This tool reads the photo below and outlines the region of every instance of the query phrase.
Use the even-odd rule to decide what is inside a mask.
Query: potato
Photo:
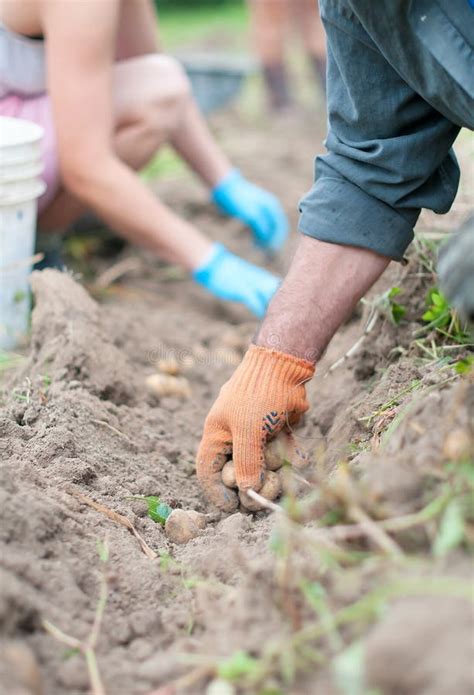
[[[260,490],[258,491],[260,495],[269,500],[274,500],[281,494],[282,490],[281,481],[279,475],[272,471],[267,471],[264,482]],[[258,502],[249,497],[245,491],[240,491],[238,496],[243,507],[250,511],[257,511],[263,508]]]
[[[199,535],[200,530],[198,526],[189,514],[185,510],[179,509],[174,509],[168,517],[165,524],[165,532],[168,539],[175,543],[184,544]]]
[[[467,430],[461,428],[457,428],[450,432],[445,439],[443,447],[443,455],[449,460],[454,461],[466,458],[473,454],[474,444]]]
[[[237,487],[234,464],[232,460],[229,460],[224,466],[221,473],[223,483],[226,487],[231,488],[235,488]]]
[[[184,377],[178,377],[165,374],[153,374],[147,377],[146,382],[147,389],[151,392],[161,397],[172,396],[178,396],[184,398],[189,398],[191,395],[191,390],[188,380]]]
[[[285,460],[289,461],[295,468],[305,468],[309,463],[309,459],[305,453],[296,445],[291,435],[286,432],[280,432],[277,437],[268,442],[265,451],[265,458],[266,468],[272,471],[276,471],[281,468]]]
[[[7,675],[2,671],[5,668],[15,693],[24,693],[30,695],[40,695],[43,691],[41,674],[35,654],[31,650],[25,643],[16,640],[7,642],[2,645],[2,650],[0,666],[3,675]],[[12,695],[14,691],[9,691]]]
[[[186,510],[186,513],[201,531],[207,527],[207,520],[206,515],[198,512],[194,510]]]
[[[177,360],[173,357],[166,358],[160,359],[157,366],[159,371],[162,373],[173,376],[177,376],[180,371],[180,366]]]

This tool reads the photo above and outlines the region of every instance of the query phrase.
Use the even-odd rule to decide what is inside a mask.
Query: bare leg
[[[311,62],[312,68],[317,78],[325,92],[326,86],[326,39],[324,29],[319,14],[318,6],[316,0],[293,0],[301,35],[303,39],[306,52]]]
[[[206,123],[193,98],[189,96],[186,100],[181,116],[180,127],[174,130],[170,142],[177,152],[202,179],[211,189],[228,174],[231,169],[231,164],[211,134]]]
[[[252,20],[253,41],[256,53],[259,57],[263,70],[264,77],[270,97],[270,105],[277,110],[289,106],[291,102],[284,60],[284,50],[286,34],[288,27],[288,3],[294,0],[249,0]]]
[[[334,334],[360,299],[380,276],[391,260],[366,249],[327,243],[308,236],[302,236],[291,266],[282,286],[271,302],[267,314],[256,341],[258,345],[270,348],[315,362],[321,357]]]

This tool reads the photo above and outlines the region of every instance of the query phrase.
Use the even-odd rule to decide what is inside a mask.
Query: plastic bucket
[[[236,99],[240,92],[246,78],[256,71],[256,63],[246,56],[224,54],[198,53],[179,55],[178,58],[184,66],[190,80],[194,96],[201,110],[207,115],[226,106]]]
[[[21,119],[0,116],[0,169],[8,166],[9,164],[19,162],[30,162],[34,160],[39,160],[41,155],[41,142],[43,135],[43,128],[35,123]]]
[[[42,169],[40,154],[41,137],[43,132],[41,127],[33,123],[19,119],[0,117],[0,348],[9,350],[18,345],[27,334],[29,325],[30,305],[29,277],[32,265],[31,260],[34,253],[37,210],[37,200],[44,191],[46,187],[40,176]]]

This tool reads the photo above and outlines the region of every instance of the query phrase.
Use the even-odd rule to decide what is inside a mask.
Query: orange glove
[[[253,489],[259,491],[264,478],[264,448],[267,440],[274,437],[289,424],[296,424],[301,416],[308,408],[304,383],[314,375],[314,366],[306,360],[251,344],[242,362],[228,382],[224,385],[205,422],[203,437],[197,455],[197,476],[209,500],[225,511],[234,511],[238,505],[238,496],[223,484],[220,471],[232,453],[237,482],[240,490]]]

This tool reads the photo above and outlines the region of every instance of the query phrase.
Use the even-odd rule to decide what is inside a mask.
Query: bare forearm
[[[109,224],[133,243],[151,250],[164,260],[173,263],[179,263],[189,270],[197,267],[210,250],[211,242],[198,229],[176,215],[155,196],[140,180],[137,176],[118,160],[112,159],[97,167],[95,173],[82,175],[73,174],[66,177],[66,184],[73,194],[81,200]]]
[[[189,101],[183,113],[183,117],[180,127],[176,129],[176,134],[172,139],[172,145],[178,153],[201,178],[211,188],[218,184],[231,170],[231,164],[210,132],[208,127],[193,98],[189,96]]]
[[[256,340],[257,345],[271,348],[315,362],[321,357],[337,329],[349,315],[359,300],[375,282],[389,264],[390,259],[365,249],[326,243],[307,236],[302,236],[290,268],[282,286],[273,299]]]

